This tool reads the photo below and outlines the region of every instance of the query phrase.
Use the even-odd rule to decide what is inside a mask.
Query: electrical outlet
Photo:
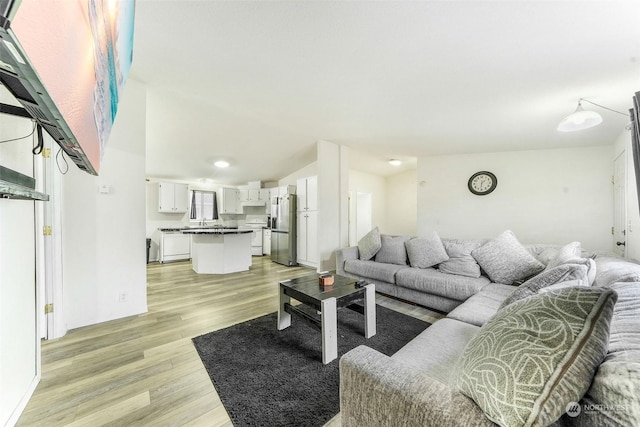
[[[127,298],[127,294],[125,292],[121,292],[119,295],[119,302],[126,302]]]

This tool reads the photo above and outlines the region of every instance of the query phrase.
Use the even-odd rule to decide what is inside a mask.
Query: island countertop
[[[252,230],[238,229],[213,229],[215,228],[209,229],[206,228],[202,229],[186,229],[178,230],[184,234],[214,234],[218,235],[237,234],[245,234],[252,233]]]

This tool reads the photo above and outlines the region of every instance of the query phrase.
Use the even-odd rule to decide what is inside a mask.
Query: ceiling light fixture
[[[396,159],[391,159],[387,162],[391,165],[394,166],[399,166],[403,163],[400,160]]]
[[[576,110],[571,114],[565,117],[558,125],[557,130],[561,132],[572,132],[590,128],[598,125],[602,122],[602,118],[600,114],[594,111],[588,110],[584,110],[582,106],[582,101],[610,111],[627,116],[627,114],[609,108],[582,98],[580,98]]]
[[[229,166],[229,164],[228,162],[223,160],[219,160],[214,163],[214,167],[215,166],[219,168],[225,168]]]

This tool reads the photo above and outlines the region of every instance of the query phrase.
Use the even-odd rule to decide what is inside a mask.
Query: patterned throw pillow
[[[375,262],[394,264],[403,265],[407,265],[407,254],[405,246],[405,242],[410,238],[406,236],[393,237],[385,235],[381,235],[381,249],[375,254]]]
[[[426,237],[420,237],[411,239],[405,242],[408,257],[411,266],[417,268],[428,268],[438,264],[449,259],[446,251],[437,233],[435,231]]]
[[[536,274],[543,270],[545,266],[526,250],[510,230],[506,230],[494,239],[471,252],[471,254],[493,282],[504,284],[511,284],[516,281],[527,278]]]
[[[588,286],[587,269],[586,265],[574,264],[563,264],[548,270],[546,270],[523,283],[514,290],[503,302],[500,308],[503,308],[510,304],[525,298],[536,294],[542,289],[557,283],[578,280],[584,286]]]
[[[377,252],[381,249],[382,244],[381,241],[381,237],[377,226],[369,232],[364,236],[362,237],[358,243],[359,257],[362,260],[369,260],[375,256]]]
[[[565,413],[568,403],[579,401],[587,390],[598,367],[606,355],[609,338],[609,327],[617,295],[613,290],[588,287],[572,287],[536,295],[511,304],[500,311],[480,329],[477,335],[470,340],[459,359],[454,378],[458,389],[476,402],[489,419],[502,426],[549,425]]]

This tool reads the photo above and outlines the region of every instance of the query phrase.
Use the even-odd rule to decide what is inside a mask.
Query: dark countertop
[[[253,233],[253,230],[239,229],[213,229],[215,228],[209,229],[185,229],[179,230],[184,234],[244,234]]]
[[[176,231],[191,230],[189,229],[206,230],[210,229],[213,230],[238,230],[238,227],[209,226],[204,226],[200,227],[192,226],[177,226],[173,227],[161,227],[157,229],[162,232]]]

